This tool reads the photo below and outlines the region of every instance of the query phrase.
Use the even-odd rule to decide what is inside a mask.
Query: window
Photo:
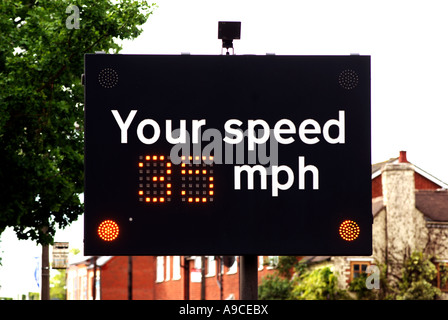
[[[170,280],[171,268],[171,261],[170,256],[166,256],[165,259],[166,257],[166,273],[165,280],[168,281]]]
[[[78,299],[79,289],[78,275],[78,271],[79,270],[75,269],[72,274],[72,281],[73,299],[76,300]]]
[[[81,300],[87,300],[87,274],[84,274],[81,279],[81,291],[82,297],[81,295]]]
[[[237,256],[235,256],[234,262],[229,268],[227,272],[227,274],[236,274],[237,272],[238,265],[237,260]]]
[[[97,270],[96,273],[96,288],[95,286],[96,292],[96,300],[101,300],[101,295],[100,297],[101,292],[100,288],[101,278],[100,280],[101,274],[99,270]]]
[[[163,282],[164,280],[164,256],[157,256],[156,264],[157,262],[156,271],[156,282]]]
[[[258,256],[258,271],[264,270],[263,269],[264,263],[264,257],[262,256]]]
[[[181,279],[181,275],[180,262],[181,261],[180,256],[173,256],[173,280],[177,280]]]
[[[367,267],[370,265],[370,262],[366,261],[351,261],[350,266],[350,281],[358,277],[363,273],[367,273],[366,272]]]
[[[207,259],[207,276],[211,277],[216,275],[216,263],[215,256],[208,256]]]
[[[269,256],[267,257],[268,259],[268,264],[267,269],[272,269],[276,267],[277,267],[279,259],[279,256]]]
[[[190,281],[193,282],[201,282],[202,280],[202,257],[200,256],[195,256],[194,259],[193,267],[190,271]]]
[[[200,270],[202,267],[202,257],[200,256],[196,256],[194,259],[194,269],[196,269]]]
[[[437,268],[437,287],[443,292],[448,292],[448,262],[439,262],[436,264]]]

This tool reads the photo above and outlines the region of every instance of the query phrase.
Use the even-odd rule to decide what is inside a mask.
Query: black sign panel
[[[85,57],[85,255],[257,255],[370,255],[372,242],[370,131],[370,56],[261,56],[121,55],[92,54]]]

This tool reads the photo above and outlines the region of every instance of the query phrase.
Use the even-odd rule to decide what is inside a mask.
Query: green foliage
[[[379,289],[371,288],[373,289],[368,289],[366,283],[373,280],[369,278],[370,274],[362,273],[351,281],[348,286],[348,291],[355,294],[356,299],[361,300],[388,300],[394,298],[388,294],[390,289],[386,277],[387,265],[383,264],[376,263],[375,265],[379,268],[380,272],[379,279]]]
[[[278,262],[275,266],[275,273],[267,276],[263,278],[261,284],[259,285],[258,292],[259,299],[264,300],[286,300],[291,299],[291,294],[293,286],[291,279],[294,272],[299,273],[305,268],[306,268],[304,264],[299,263],[297,256],[278,256]],[[272,265],[272,261],[265,260],[264,265]]]
[[[83,69],[83,54],[98,51],[117,53],[121,49],[116,39],[133,39],[141,33],[140,27],[152,12],[152,8],[145,0],[121,0],[114,4],[107,0],[2,0],[0,9],[0,164],[0,234],[8,226],[13,227],[19,239],[30,239],[42,244],[52,243],[56,229],[66,227],[84,211],[79,196],[83,191],[83,117],[83,89],[80,80]],[[65,9],[70,5],[77,5],[80,15],[80,29],[69,29],[65,26],[68,15]]]
[[[279,257],[276,273],[263,278],[259,288],[259,300],[289,300],[293,299],[302,300],[323,300],[352,299],[348,292],[354,293],[356,298],[360,300],[385,299],[410,300],[434,300],[442,293],[434,284],[437,274],[437,267],[421,252],[415,252],[403,263],[402,276],[397,288],[389,286],[387,282],[387,264],[376,264],[380,269],[380,289],[367,289],[368,274],[361,274],[351,281],[347,291],[339,288],[336,274],[327,266],[310,269],[308,265],[300,262],[294,257]],[[439,267],[441,286],[448,280],[448,266],[440,263]],[[291,278],[291,270],[296,273]]]
[[[285,300],[290,299],[291,295],[292,287],[291,276],[292,278],[292,272],[296,270],[298,264],[298,260],[296,256],[278,256],[278,263],[275,264],[275,273],[267,276],[262,279],[261,283],[258,288],[258,296],[260,300]],[[273,261],[266,260],[264,264],[265,266],[269,265],[273,265]]]
[[[287,278],[291,278],[292,274],[293,270],[294,271],[298,264],[298,260],[296,256],[279,256],[279,263],[278,261],[277,269],[280,275]]]
[[[29,292],[28,295],[28,299],[31,300],[40,300],[40,293],[38,292]],[[22,299],[25,300],[25,296],[22,296]]]
[[[271,274],[273,275],[268,275],[262,279],[261,283],[258,288],[258,298],[261,300],[286,300],[290,299],[292,288],[292,284],[290,280],[285,278],[280,277],[278,274]]]
[[[305,272],[297,277],[294,282],[295,282],[292,292],[293,299],[304,300],[324,300],[347,299],[348,295],[345,291],[338,288],[337,279],[336,275],[332,271],[330,267],[323,267]]]
[[[276,273],[263,278],[258,291],[260,300],[316,300],[349,299],[347,292],[338,288],[336,275],[332,272],[330,267],[323,267],[309,270],[308,265],[299,261],[296,256],[280,256],[276,268]],[[291,275],[294,271],[294,276]]]
[[[69,253],[75,256],[76,255],[80,253],[81,251],[80,249],[76,248],[71,248],[69,251]]]
[[[372,300],[377,299],[377,290],[367,288],[366,283],[369,274],[363,273],[358,276],[358,277],[354,279],[350,282],[348,287],[348,291],[355,293],[357,299],[360,300]]]
[[[61,270],[50,279],[50,299],[53,300],[66,300],[66,270]]]
[[[440,263],[439,266],[440,282],[440,286],[443,287],[447,284],[448,278],[448,265],[444,263]]]
[[[422,252],[415,252],[405,261],[402,273],[402,280],[399,285],[399,293],[396,298],[399,300],[432,300],[438,297],[441,293],[440,289],[439,289],[432,284],[437,274],[437,270],[435,266],[428,258],[424,256]]]

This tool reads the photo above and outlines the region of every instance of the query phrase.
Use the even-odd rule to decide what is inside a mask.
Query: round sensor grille
[[[342,88],[349,90],[354,89],[358,84],[358,76],[356,72],[352,70],[348,69],[343,71],[342,71],[339,76],[339,83]]]
[[[108,68],[102,69],[98,76],[98,80],[101,86],[105,88],[112,88],[118,84],[118,74],[114,69]]]

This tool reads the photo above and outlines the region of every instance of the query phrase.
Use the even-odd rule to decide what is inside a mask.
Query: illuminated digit
[[[192,203],[202,203],[213,202],[214,191],[213,193],[214,184],[209,182],[214,181],[212,165],[213,167],[213,161],[208,162],[206,156],[182,156],[181,171],[181,189],[180,194],[183,202]],[[193,162],[187,160],[196,160]],[[210,157],[210,161],[214,158]]]
[[[175,194],[173,192],[173,184],[179,183],[180,187],[180,191],[175,192],[180,192],[181,202],[192,203],[204,203],[213,202],[215,193],[214,190],[215,186],[213,172],[213,157],[197,156],[182,156],[181,166],[182,170],[176,171],[169,157],[162,155],[149,154],[139,156],[137,165],[139,176],[138,188],[136,192],[140,202],[156,205],[171,202],[172,198]]]
[[[169,158],[163,155],[146,155],[139,157],[138,167],[139,169],[139,176],[138,193],[139,201],[154,204],[158,204],[170,202],[172,197],[172,181],[171,183],[172,164]]]

